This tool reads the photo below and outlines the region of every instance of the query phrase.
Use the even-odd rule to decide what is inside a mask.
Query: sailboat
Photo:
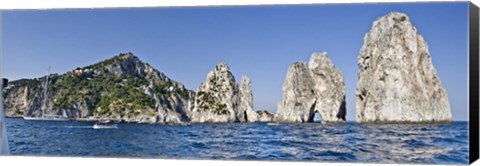
[[[24,116],[23,119],[26,120],[41,120],[58,121],[67,121],[69,120],[65,110],[63,110],[62,115],[63,116],[55,115],[47,115],[45,114],[47,98],[48,98],[47,95],[48,83],[50,72],[50,65],[48,69],[48,74],[46,77],[45,85],[44,90],[44,95],[42,109],[41,107],[42,115],[39,117],[30,117]]]
[[[23,117],[24,120],[40,120],[57,121],[67,121],[69,120],[67,115],[66,114],[65,110],[63,110],[63,114],[62,116],[56,115],[44,115],[42,111],[42,116],[40,117]]]

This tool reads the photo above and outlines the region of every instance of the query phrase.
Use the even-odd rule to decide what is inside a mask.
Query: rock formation
[[[371,30],[364,36],[364,44],[360,52],[358,59],[358,69],[359,67],[356,95],[356,120],[359,122],[432,122],[451,121],[451,115],[449,103],[446,91],[442,86],[432,62],[428,47],[422,36],[418,34],[407,15],[400,13],[393,12],[374,21]]]
[[[222,63],[217,64],[214,70],[210,71],[207,76],[205,82],[200,85],[196,93],[195,100],[194,108],[192,114],[192,122],[197,123],[220,123],[235,122],[237,114],[236,113],[236,109],[239,103],[238,96],[238,86],[233,75],[230,71],[228,67],[225,63],[221,62]]]
[[[278,105],[278,112],[275,114],[274,121],[281,122],[313,122],[315,113],[319,113],[323,122],[341,122],[345,121],[346,112],[345,101],[345,87],[343,77],[341,73],[333,64],[327,56],[326,52],[320,53],[313,53],[308,64],[297,62],[289,67],[283,87],[283,99]]]
[[[269,122],[273,121],[273,119],[274,115],[266,110],[258,110],[260,111],[256,111],[256,112],[258,116],[258,122]]]
[[[253,97],[251,87],[251,82],[249,78],[245,76],[242,79],[240,87],[236,82],[233,75],[230,71],[228,66],[223,62],[216,65],[215,69],[209,72],[205,81],[205,82],[200,85],[196,93],[195,107],[192,112],[192,117],[191,119],[193,123],[217,123],[240,122],[253,122],[257,120],[256,114],[253,111]]]
[[[240,85],[240,91],[239,98],[240,102],[238,111],[237,112],[237,117],[240,123],[241,122],[255,122],[258,120],[258,116],[253,110],[253,97],[250,78],[247,76],[243,76]]]

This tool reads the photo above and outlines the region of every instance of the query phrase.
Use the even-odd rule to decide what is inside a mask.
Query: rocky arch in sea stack
[[[346,114],[345,89],[345,85],[342,73],[336,68],[328,57],[326,52],[322,52],[320,53],[312,53],[309,63],[296,62],[289,67],[283,87],[283,97],[277,108],[278,112],[274,115],[274,121],[292,123],[300,123],[313,122],[313,118],[317,112],[324,123],[338,122],[344,122]]]

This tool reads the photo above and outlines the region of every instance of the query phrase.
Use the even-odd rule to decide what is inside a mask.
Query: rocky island
[[[51,115],[61,115],[64,110],[67,114],[69,119],[84,120],[106,120],[143,123],[184,123],[190,121],[190,113],[193,107],[195,93],[185,88],[184,85],[171,79],[148,64],[141,61],[131,53],[124,53],[110,59],[60,75],[54,74],[49,76],[46,102],[42,102],[44,98],[43,92],[46,80],[46,76],[39,78],[12,81],[8,87],[4,89],[5,107],[6,115],[10,117],[37,117],[42,116],[41,107],[47,108],[44,113]]]
[[[274,116],[274,121],[279,122],[296,123],[313,122],[315,113],[320,113],[321,121],[326,123],[339,122],[344,122],[346,114],[345,87],[343,76],[340,71],[336,68],[328,57],[326,52],[320,53],[313,53],[310,60],[307,64],[300,62],[296,62],[289,67],[283,86],[283,99],[278,105],[278,111]]]
[[[442,86],[440,80],[432,63],[432,58],[428,50],[428,47],[424,39],[417,31],[410,21],[408,16],[402,13],[393,12],[374,21],[370,31],[364,36],[364,43],[358,58],[358,77],[356,93],[356,118],[357,122],[368,123],[375,122],[379,123],[388,122],[397,122],[401,123],[410,122],[446,122],[451,121],[452,117],[446,91]]]

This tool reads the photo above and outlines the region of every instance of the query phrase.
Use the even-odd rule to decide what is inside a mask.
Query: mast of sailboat
[[[51,68],[49,65],[48,69],[48,73],[46,77],[45,85],[44,90],[44,96],[42,108],[42,117],[44,117],[47,106],[46,107],[47,97],[48,99],[47,93],[48,83],[50,72],[50,68]]]

